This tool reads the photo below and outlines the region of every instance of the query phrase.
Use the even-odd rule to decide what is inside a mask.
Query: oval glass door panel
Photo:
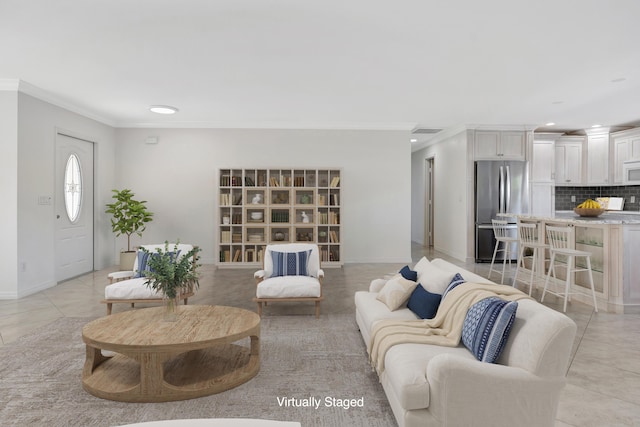
[[[66,212],[68,217],[71,222],[75,222],[79,218],[82,199],[82,176],[81,169],[78,157],[74,154],[71,154],[67,161],[65,170],[64,187],[64,192]]]

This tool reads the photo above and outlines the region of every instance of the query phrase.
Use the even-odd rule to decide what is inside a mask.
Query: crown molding
[[[20,81],[17,79],[0,79],[0,91],[18,91]]]
[[[275,130],[279,129],[296,130],[365,130],[388,131],[405,131],[409,132],[415,127],[415,123],[396,122],[384,123],[360,122],[215,122],[211,121],[191,122],[174,122],[117,122],[114,127],[123,128],[193,128],[216,129],[266,129]]]

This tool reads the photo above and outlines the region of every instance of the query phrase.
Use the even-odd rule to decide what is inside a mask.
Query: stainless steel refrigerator
[[[475,161],[475,223],[476,249],[475,254],[476,262],[490,262],[493,254],[495,243],[491,219],[507,219],[511,224],[512,234],[515,238],[517,231],[515,217],[499,218],[497,213],[518,214],[524,214],[529,213],[529,196],[528,163],[524,161]],[[517,254],[514,247],[512,259],[516,260]],[[496,258],[502,260],[504,253],[499,253]]]

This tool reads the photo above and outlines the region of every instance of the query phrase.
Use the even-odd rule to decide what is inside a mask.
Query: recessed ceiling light
[[[622,77],[620,77],[618,78],[613,79],[609,82],[613,83],[617,83],[622,82],[626,80],[626,78]]]
[[[178,110],[177,108],[171,106],[161,105],[153,105],[148,109],[152,112],[160,114],[174,114],[179,111]]]
[[[594,128],[598,128],[602,126],[602,125],[599,124],[595,124],[590,127]]]
[[[549,122],[544,125],[546,126],[553,126],[556,124],[553,122]]]
[[[413,143],[417,142],[417,139],[411,139],[410,142]]]

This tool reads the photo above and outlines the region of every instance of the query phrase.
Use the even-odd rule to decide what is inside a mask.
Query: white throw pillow
[[[415,265],[414,270],[418,272],[418,282],[429,292],[442,295],[451,281],[455,274],[437,267],[424,257]]]
[[[378,294],[376,298],[385,304],[392,311],[396,310],[406,303],[411,294],[416,287],[418,283],[403,278],[399,273],[389,280],[386,283]]]

